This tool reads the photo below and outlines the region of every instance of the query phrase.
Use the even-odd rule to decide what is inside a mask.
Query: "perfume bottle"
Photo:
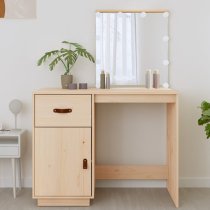
[[[103,70],[102,69],[100,76],[100,87],[101,89],[105,89],[105,74]]]
[[[160,75],[159,70],[154,70],[153,77],[153,88],[159,88],[160,86]]]
[[[105,83],[106,81],[105,87],[106,89],[110,89],[110,74],[107,72],[105,76]]]
[[[149,69],[146,71],[145,80],[145,84],[146,88],[147,88],[151,89],[153,86],[153,78],[152,71],[153,70]]]

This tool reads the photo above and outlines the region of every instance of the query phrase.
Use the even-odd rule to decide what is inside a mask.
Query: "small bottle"
[[[105,89],[105,74],[103,70],[102,69],[100,76],[100,87],[101,89]]]
[[[153,83],[152,70],[150,69],[149,68],[146,72],[145,78],[146,76],[145,80],[146,88],[152,89],[151,88],[153,87]]]
[[[159,88],[160,86],[160,77],[159,70],[155,70],[153,74],[153,88]]]
[[[107,88],[105,89],[110,89],[110,74],[108,73],[107,72],[105,77],[107,78],[105,78],[106,82],[105,86]]]

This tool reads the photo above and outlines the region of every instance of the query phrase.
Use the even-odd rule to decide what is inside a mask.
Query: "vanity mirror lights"
[[[160,85],[169,84],[169,12],[165,10],[155,11],[118,11],[112,10],[108,11],[104,10],[96,11],[96,87],[100,87],[100,74],[102,70],[110,73],[111,83],[112,86],[145,86],[145,78],[146,70],[151,69],[160,71]]]

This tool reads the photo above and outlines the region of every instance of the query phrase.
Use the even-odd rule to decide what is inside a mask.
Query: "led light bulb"
[[[168,66],[169,64],[169,60],[163,60],[163,64],[164,66]]]
[[[144,12],[142,12],[141,15],[142,18],[144,18],[148,15]]]
[[[162,86],[164,86],[162,87],[168,89],[169,87],[169,86],[168,82],[165,82],[165,84],[164,82]]]
[[[163,15],[164,19],[165,18],[169,17],[169,12],[164,12]]]
[[[168,42],[169,40],[169,36],[165,35],[167,36],[164,36],[162,40],[164,41],[162,42]]]

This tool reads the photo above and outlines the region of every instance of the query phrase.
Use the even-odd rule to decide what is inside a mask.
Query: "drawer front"
[[[7,156],[10,157],[18,157],[19,155],[18,147],[16,146],[0,146],[0,156],[7,157]]]
[[[36,95],[35,98],[35,126],[38,127],[51,127],[55,126],[56,127],[82,127],[80,126],[90,127],[91,125],[91,95]]]

